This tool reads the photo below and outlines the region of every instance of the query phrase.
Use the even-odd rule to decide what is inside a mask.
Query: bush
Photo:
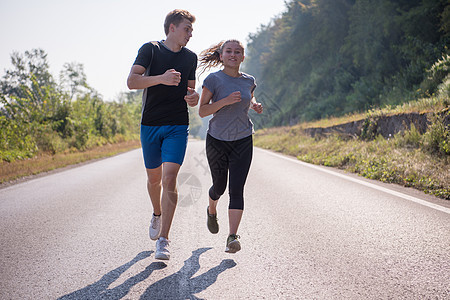
[[[34,137],[30,133],[33,127],[30,123],[18,122],[16,120],[10,119],[0,115],[0,159],[2,160],[11,162],[17,159],[23,159],[31,157],[36,153],[38,149]]]
[[[421,133],[417,130],[414,124],[411,124],[411,126],[409,130],[405,131],[402,133],[397,134],[394,138],[394,142],[397,147],[418,148],[422,145],[422,137]]]
[[[428,76],[427,77],[422,84],[421,89],[428,91],[431,93],[438,91],[439,93],[442,92],[442,85],[448,78],[450,71],[450,55],[444,54],[442,58],[435,63],[433,65],[427,72]],[[447,96],[449,91],[447,86]]]
[[[448,111],[444,114],[435,113],[430,119],[431,123],[427,131],[424,135],[424,146],[426,150],[432,154],[443,155],[450,155],[449,147],[450,141],[449,125],[445,125],[445,115],[450,115],[450,111]]]
[[[43,126],[38,130],[37,137],[37,148],[42,152],[46,152],[52,154],[60,153],[65,151],[68,147],[68,142],[65,140],[55,131],[48,125],[47,126]]]

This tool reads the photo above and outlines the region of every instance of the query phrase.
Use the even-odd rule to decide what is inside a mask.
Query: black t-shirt
[[[177,125],[188,125],[189,121],[187,104],[183,97],[187,94],[188,80],[195,80],[195,73],[197,66],[197,54],[184,47],[178,52],[173,52],[160,42],[150,42],[145,44],[141,47],[135,60],[134,65],[140,65],[146,68],[150,67],[148,75],[152,76],[164,74],[169,69],[174,69],[181,73],[181,81],[178,86],[169,86],[161,84],[144,89],[141,125],[150,126]]]

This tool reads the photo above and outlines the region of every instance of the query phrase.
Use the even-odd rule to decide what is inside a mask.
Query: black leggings
[[[252,135],[236,141],[222,141],[214,138],[208,134],[206,138],[206,153],[211,172],[213,184],[209,191],[209,195],[212,200],[218,200],[225,191],[227,184],[228,171],[229,173],[229,194],[230,200],[229,205],[229,209],[244,209],[244,187],[251,163],[253,150]]]

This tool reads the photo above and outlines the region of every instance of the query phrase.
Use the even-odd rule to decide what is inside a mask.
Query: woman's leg
[[[226,151],[225,143],[214,138],[207,134],[206,143],[206,151],[208,162],[210,168],[213,184],[209,190],[209,214],[216,214],[216,208],[218,200],[225,191],[227,185],[228,167],[228,159]]]
[[[243,213],[243,210],[239,209],[229,209],[228,213],[229,221],[229,235],[237,233]]]
[[[230,198],[229,211],[229,234],[236,234],[242,217],[244,206],[244,188],[245,184],[251,164],[253,151],[252,136],[250,136],[241,140],[233,142],[233,150],[230,155],[229,172],[230,172],[229,179],[229,194]]]

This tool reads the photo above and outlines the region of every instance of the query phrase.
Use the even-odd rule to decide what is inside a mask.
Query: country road
[[[331,169],[309,165],[291,158],[256,148],[245,192],[245,209],[240,229],[242,250],[235,254],[224,253],[228,224],[227,215],[228,195],[224,195],[219,202],[218,213],[220,232],[216,235],[210,234],[206,226],[207,191],[211,183],[204,150],[204,142],[192,140],[189,144],[186,159],[179,176],[179,201],[171,232],[171,260],[164,262],[154,259],[155,243],[148,238],[148,226],[152,210],[145,186],[146,178],[140,149],[58,172],[0,189],[0,299],[344,299],[450,299],[450,203],[409,189],[378,183]]]

